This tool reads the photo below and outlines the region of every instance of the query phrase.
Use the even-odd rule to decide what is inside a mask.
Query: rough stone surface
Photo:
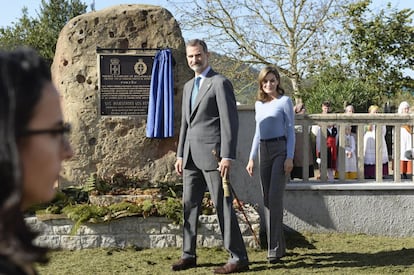
[[[62,95],[62,102],[65,119],[72,124],[72,133],[70,139],[76,155],[64,165],[59,182],[61,187],[84,184],[92,172],[101,176],[108,177],[118,173],[148,181],[153,185],[165,182],[175,182],[180,181],[173,170],[181,109],[182,88],[185,82],[193,76],[185,61],[185,44],[178,24],[169,11],[159,6],[145,5],[118,5],[98,11],[87,13],[70,20],[60,33],[52,66],[53,80]],[[145,137],[146,116],[116,116],[99,116],[99,83],[97,55],[96,47],[125,49],[132,48],[171,48],[175,63],[174,68],[174,102],[175,106],[174,127],[174,137],[165,139],[150,139]]]
[[[43,229],[42,234],[37,237],[36,243],[43,246],[47,246],[53,248],[72,249],[103,248],[123,248],[133,246],[144,248],[182,247],[182,226],[173,224],[168,219],[160,217],[151,217],[147,218],[137,217],[128,217],[106,223],[101,223],[97,224],[89,223],[82,225],[78,230],[75,235],[71,234],[74,223],[68,219],[60,219],[42,220],[35,217],[29,217],[25,219],[29,226],[34,229]],[[222,246],[222,241],[220,232],[216,218],[208,218],[204,215],[201,215],[199,221],[200,228],[197,238],[197,243],[199,246],[210,247]],[[243,230],[243,236],[246,246],[251,247],[258,247],[251,232]],[[258,213],[249,215],[251,223],[257,235],[259,231],[259,222]],[[239,225],[246,230],[247,224],[239,212]]]

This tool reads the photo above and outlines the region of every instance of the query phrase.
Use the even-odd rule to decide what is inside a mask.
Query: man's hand
[[[224,176],[229,175],[231,163],[231,160],[227,159],[222,159],[219,163],[218,171],[219,169],[221,176],[222,177],[226,177]]]
[[[181,176],[182,174],[182,167],[183,161],[180,157],[179,159],[177,159],[174,166],[175,168],[176,173]]]

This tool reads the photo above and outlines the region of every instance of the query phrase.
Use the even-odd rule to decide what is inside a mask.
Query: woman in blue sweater
[[[293,167],[294,147],[295,143],[294,118],[293,104],[290,98],[284,94],[284,90],[280,87],[280,77],[279,73],[275,67],[267,66],[260,71],[258,78],[259,87],[255,107],[255,113],[256,127],[248,163],[246,169],[250,176],[253,176],[254,160],[259,150],[259,166],[262,191],[264,203],[264,210],[268,247],[268,261],[273,264],[278,262],[285,254],[286,246],[283,231],[283,199],[285,187],[291,171]]]

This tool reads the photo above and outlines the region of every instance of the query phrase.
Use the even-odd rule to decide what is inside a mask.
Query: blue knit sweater
[[[287,158],[293,158],[294,154],[295,139],[294,124],[294,117],[293,104],[289,96],[281,96],[280,98],[267,102],[256,101],[255,106],[255,115],[256,125],[255,134],[252,143],[249,159],[255,159],[261,139],[269,139],[277,137],[285,136],[287,141]]]

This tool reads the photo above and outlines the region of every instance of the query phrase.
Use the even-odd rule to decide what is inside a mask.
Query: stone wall
[[[304,232],[314,232],[318,233],[335,232],[361,234],[397,237],[414,237],[414,183],[403,183],[387,182],[379,183],[365,183],[355,182],[347,184],[315,184],[289,183],[285,194],[284,203],[285,210],[284,223],[295,231]]]
[[[70,233],[75,223],[68,219],[54,219],[42,220],[35,217],[27,217],[26,222],[35,230],[43,233],[36,238],[36,243],[53,248],[74,249],[99,248],[105,248],[114,247],[119,248],[132,247],[149,248],[182,247],[182,226],[173,224],[168,219],[161,217],[151,217],[147,218],[137,217],[128,217],[119,219],[106,223],[100,223],[96,224],[88,223],[81,226],[75,235]],[[209,247],[222,246],[222,241],[218,223],[215,215],[201,215],[199,219],[198,238],[197,237],[198,246]],[[258,247],[252,234],[247,224],[241,214],[238,214],[240,227],[246,246],[251,247]],[[249,220],[258,238],[259,226],[259,218],[257,214],[248,214]]]
[[[284,200],[284,223],[289,230],[304,232],[325,233],[330,232],[387,236],[394,237],[412,237],[414,233],[414,185],[410,183],[377,183],[321,184],[288,183]],[[67,219],[57,219],[41,220],[35,217],[29,217],[25,219],[31,227],[42,234],[38,237],[37,243],[55,248],[76,249],[103,247],[122,247],[135,246],[144,248],[181,247],[182,243],[182,227],[171,223],[168,219],[159,217],[141,218],[134,217],[124,218],[106,223],[82,225],[76,235],[70,235],[74,223]],[[215,215],[201,215],[199,220],[198,245],[209,247],[222,245],[221,237]],[[242,215],[238,213],[240,227],[247,247],[257,247],[253,236]],[[260,220],[259,215],[255,212],[247,211],[248,218],[259,239]]]

